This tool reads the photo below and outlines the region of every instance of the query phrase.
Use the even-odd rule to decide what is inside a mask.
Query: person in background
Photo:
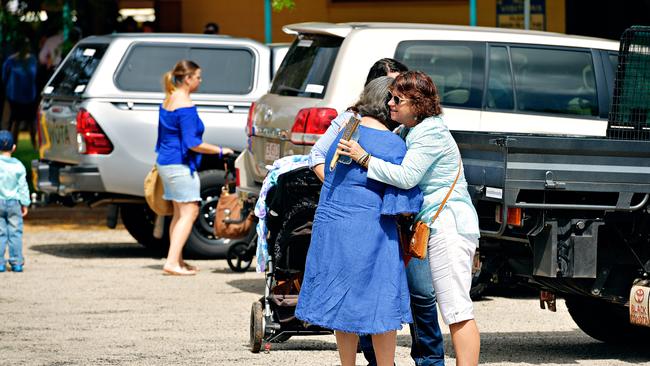
[[[444,345],[437,314],[435,292],[433,288],[429,267],[429,262],[428,258],[421,260],[414,258],[408,262],[406,269],[413,321],[410,325],[410,332],[412,340],[411,349],[411,355],[416,365],[425,366],[444,366]],[[325,156],[328,150],[335,140],[342,126],[350,117],[352,113],[347,111],[340,114],[332,123],[326,132],[316,143],[310,152],[309,161],[310,166],[319,178],[323,181]],[[378,77],[385,76],[395,77],[400,73],[409,70],[406,66],[394,59],[385,58],[377,61],[370,69],[365,84]],[[360,336],[361,347],[365,357],[371,366],[377,365],[370,336]]]
[[[202,137],[205,128],[189,95],[199,89],[201,82],[201,70],[195,62],[188,60],[182,60],[163,76],[164,91],[166,96],[159,109],[158,136],[156,146],[157,158],[156,162],[158,171],[162,181],[164,190],[163,198],[173,202],[173,214],[170,226],[170,245],[168,255],[162,273],[169,275],[196,275],[197,268],[183,261],[182,251],[199,212],[200,192],[200,182],[197,171],[200,165],[202,154],[217,154],[221,157],[235,153],[231,149],[203,142]]]
[[[393,366],[396,343],[396,332],[403,324],[412,322],[407,281],[398,238],[395,215],[419,211],[423,200],[419,189],[401,190],[367,178],[364,170],[353,164],[336,163],[334,170],[329,169],[337,147],[334,143],[327,153],[325,176],[313,224],[311,239],[306,261],[304,276],[295,313],[297,318],[308,323],[334,330],[342,366],[355,366],[358,335],[371,335],[377,366]],[[373,80],[366,86],[357,103],[347,110],[360,116],[359,138],[372,154],[396,163],[400,162],[406,151],[405,142],[391,130],[397,125],[390,120],[387,105],[388,89],[393,79],[385,76]]]
[[[204,27],[204,34],[212,34],[214,35],[219,34],[219,28],[218,24],[213,22],[208,22]]]
[[[24,260],[22,252],[23,218],[28,212],[28,208],[30,204],[29,191],[26,179],[26,170],[22,163],[11,155],[16,149],[12,134],[6,130],[0,130],[0,272],[6,272],[5,254],[6,246],[9,246],[9,263],[13,272],[23,272]]]
[[[155,23],[150,21],[149,21],[142,23],[142,32],[145,33],[152,33],[156,32]]]
[[[363,142],[340,140],[338,153],[349,156],[367,170],[368,178],[403,189],[419,186],[424,196],[424,204],[415,219],[428,223],[430,230],[427,250],[432,280],[443,320],[449,326],[458,365],[471,366],[478,364],[480,351],[480,336],[474,317],[470,292],[472,280],[472,264],[480,234],[477,215],[468,192],[459,149],[442,117],[442,108],[436,86],[427,74],[417,71],[408,71],[397,76],[391,89],[392,94],[389,103],[392,118],[409,129],[406,139],[407,152],[401,164],[391,163],[380,157],[363,158],[367,155]],[[430,222],[453,185],[451,195],[435,222]]]
[[[41,48],[38,56],[39,62],[47,71],[47,75],[51,75],[62,60],[62,53],[63,35],[62,31],[59,31],[46,38]]]
[[[26,122],[30,135],[32,146],[36,149],[36,119],[37,97],[36,83],[37,63],[37,59],[30,51],[30,47],[29,40],[20,36],[14,43],[14,49],[19,51],[12,55],[3,63],[2,72],[2,78],[5,85],[6,97],[10,106],[10,112],[9,127],[13,136],[14,142],[18,143],[18,134],[20,130],[20,122]]]

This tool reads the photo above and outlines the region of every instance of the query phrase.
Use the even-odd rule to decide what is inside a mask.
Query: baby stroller
[[[266,200],[267,208],[267,226],[269,231],[268,246],[269,257],[265,278],[266,283],[264,297],[252,303],[250,326],[250,350],[255,353],[259,352],[263,342],[283,342],[295,335],[310,335],[331,334],[333,331],[313,325],[306,324],[296,318],[294,314],[302,281],[307,253],[310,244],[312,224],[320,194],[321,182],[309,168],[303,167],[280,175],[276,185],[269,190]]]

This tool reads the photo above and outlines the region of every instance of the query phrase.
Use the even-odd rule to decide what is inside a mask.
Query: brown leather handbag
[[[425,222],[421,221],[417,221],[411,228],[410,236],[402,230],[401,231],[400,239],[403,249],[405,255],[409,257],[414,257],[420,259],[424,259],[427,253],[428,242],[430,231],[429,225]],[[459,178],[462,167],[462,162],[459,160],[459,168],[456,177],[447,194],[441,203],[437,211],[431,221],[431,224],[433,224],[443,209],[453,190]]]
[[[246,210],[243,200],[235,193],[230,193],[229,188],[230,184],[227,178],[223,187],[216,209],[216,215],[214,223],[214,236],[233,239],[245,237],[253,227],[255,222],[254,214],[252,209]]]

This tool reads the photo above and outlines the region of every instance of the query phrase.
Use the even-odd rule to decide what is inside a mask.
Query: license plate
[[[264,155],[265,161],[269,162],[273,162],[278,159],[279,159],[280,155],[280,145],[277,143],[266,142],[268,143],[265,143],[265,151]]]
[[[630,323],[633,324],[643,326],[650,327],[650,281],[646,280],[642,280],[635,283],[630,292],[630,306],[629,310],[630,314]]]

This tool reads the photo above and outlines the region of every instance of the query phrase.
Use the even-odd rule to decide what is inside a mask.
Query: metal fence
[[[616,75],[614,91],[610,112],[607,133],[607,138],[629,140],[650,140],[650,26],[633,26],[625,31],[621,38],[619,57]]]

